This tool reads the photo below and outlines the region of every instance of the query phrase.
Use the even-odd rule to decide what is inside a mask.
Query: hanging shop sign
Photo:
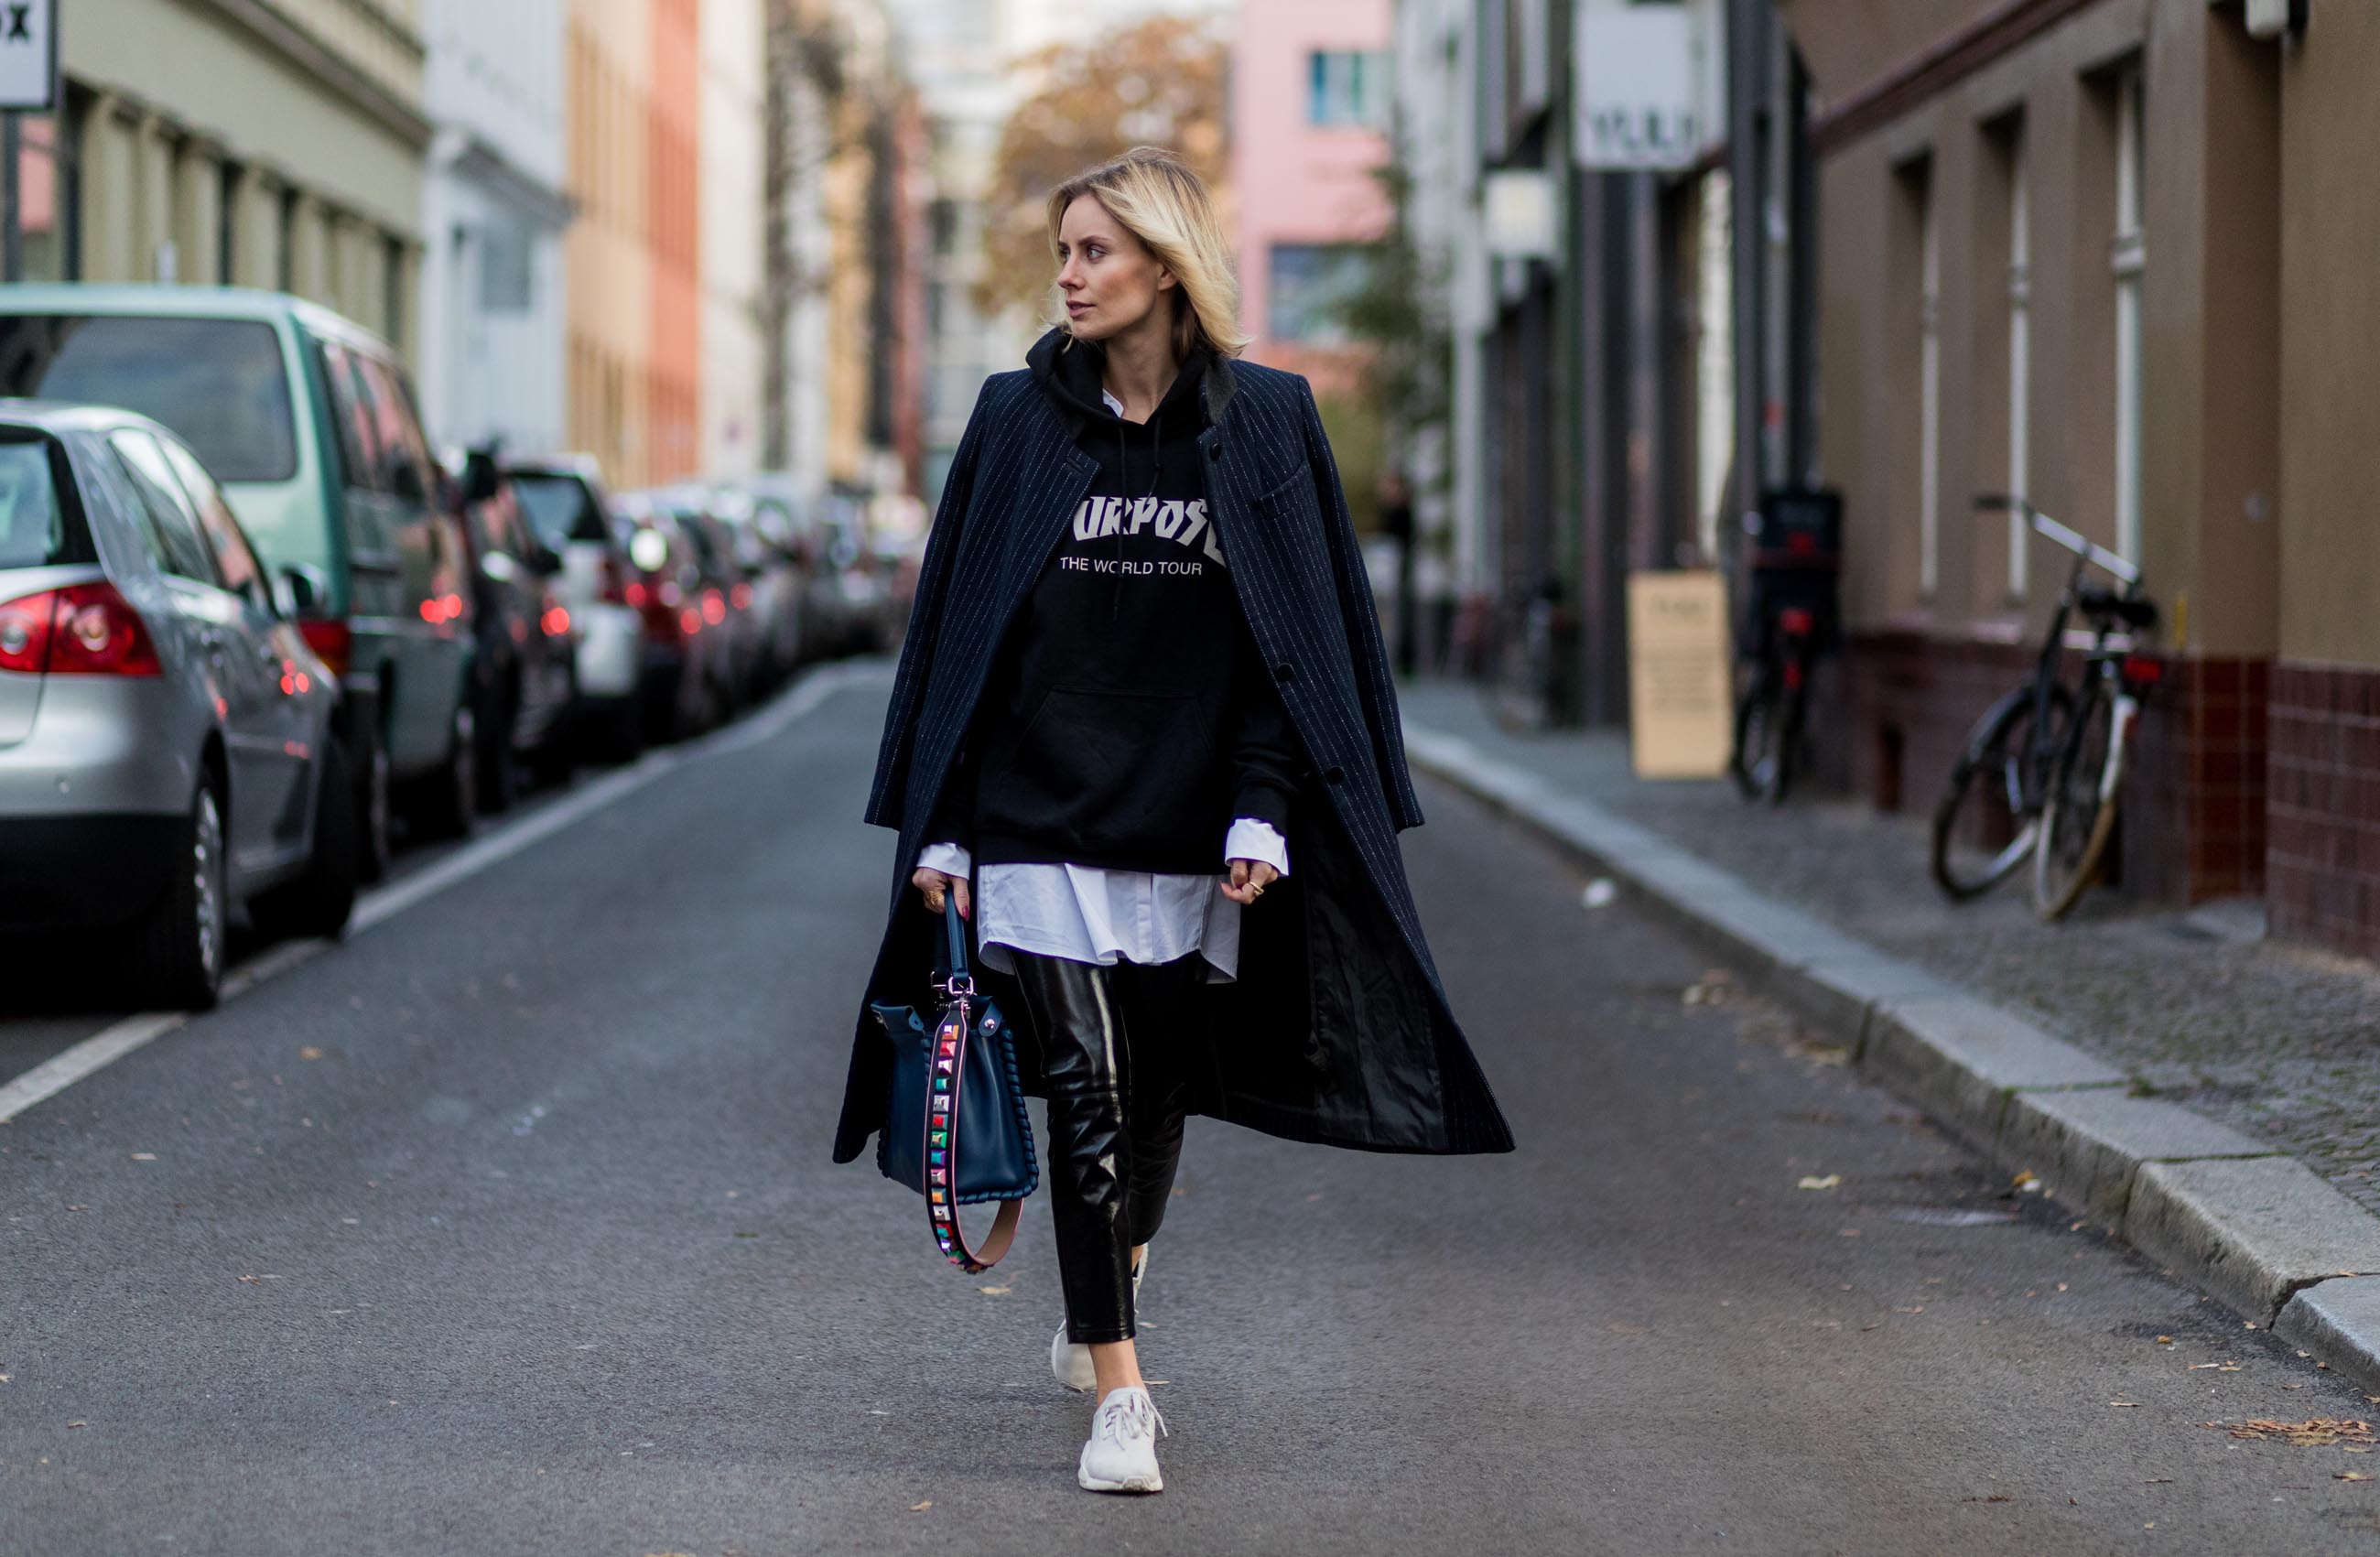
[[[1709,61],[1706,53],[1704,7],[1685,5],[1614,6],[1582,0],[1574,13],[1573,147],[1579,165],[1603,171],[1677,170],[1693,165],[1701,155],[1712,129],[1706,106]]]
[[[0,111],[40,114],[55,111],[58,104],[57,0],[0,0]]]

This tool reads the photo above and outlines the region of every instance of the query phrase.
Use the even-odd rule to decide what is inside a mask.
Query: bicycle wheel
[[[2034,860],[2034,899],[2037,912],[2046,921],[2067,915],[2099,876],[2119,809],[2123,744],[2116,726],[2119,700],[2095,677],[2085,682],[2082,705],[2069,729],[2043,810],[2039,843]]]
[[[1779,679],[1766,663],[1755,665],[1749,686],[1739,699],[1730,771],[1743,797],[1750,801],[1769,794],[1779,767],[1782,728]]]
[[[1966,901],[1997,886],[2022,865],[2035,845],[2044,782],[2030,770],[2035,707],[2034,692],[2028,685],[2007,695],[1979,721],[1953,769],[1933,816],[1930,867],[1936,882],[1954,901]],[[2072,699],[2063,685],[2053,687],[2051,703],[2053,724],[2061,729],[2071,717]],[[2005,829],[2010,836],[1998,845],[1974,841],[1992,838]]]

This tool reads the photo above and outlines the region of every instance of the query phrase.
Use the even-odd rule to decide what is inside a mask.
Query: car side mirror
[[[312,615],[321,609],[324,602],[327,579],[321,570],[306,564],[293,564],[285,566],[275,578],[275,599],[283,616],[292,619]]]

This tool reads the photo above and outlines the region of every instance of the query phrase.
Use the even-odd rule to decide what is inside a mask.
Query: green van
[[[417,833],[455,836],[469,831],[475,809],[474,734],[468,693],[473,641],[468,550],[445,505],[406,374],[392,347],[335,313],[291,296],[245,289],[167,286],[31,285],[0,287],[0,395],[118,406],[145,414],[178,432],[216,478],[300,617],[303,635],[343,681],[341,733],[357,782],[360,865],[368,879],[385,868],[392,796]]]

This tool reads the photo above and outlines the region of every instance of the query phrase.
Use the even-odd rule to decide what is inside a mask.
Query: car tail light
[[[548,637],[558,637],[566,635],[570,626],[570,618],[567,610],[559,604],[550,604],[542,614],[541,622],[542,630]]]
[[[298,625],[301,637],[335,676],[344,676],[348,673],[352,661],[352,629],[346,620],[309,617],[300,619]]]
[[[0,670],[34,675],[41,675],[45,668],[52,621],[56,603],[54,592],[45,590],[0,602]]]
[[[2137,686],[2153,687],[2161,683],[2164,672],[2163,662],[2153,656],[2142,654],[2130,654],[2125,657],[2121,665],[2122,677],[2129,683]]]
[[[720,591],[715,590],[705,590],[700,609],[701,621],[716,626],[724,621],[726,614],[726,605]]]
[[[1780,627],[1788,634],[1807,635],[1813,631],[1815,621],[1814,614],[1807,609],[1789,608],[1780,611],[1779,617]]]
[[[730,592],[730,600],[735,608],[740,611],[749,608],[753,596],[753,590],[749,583],[738,583],[734,585]]]
[[[21,597],[0,606],[0,667],[60,675],[99,675],[146,677],[162,675],[162,665],[146,626],[113,584],[103,580]]]

